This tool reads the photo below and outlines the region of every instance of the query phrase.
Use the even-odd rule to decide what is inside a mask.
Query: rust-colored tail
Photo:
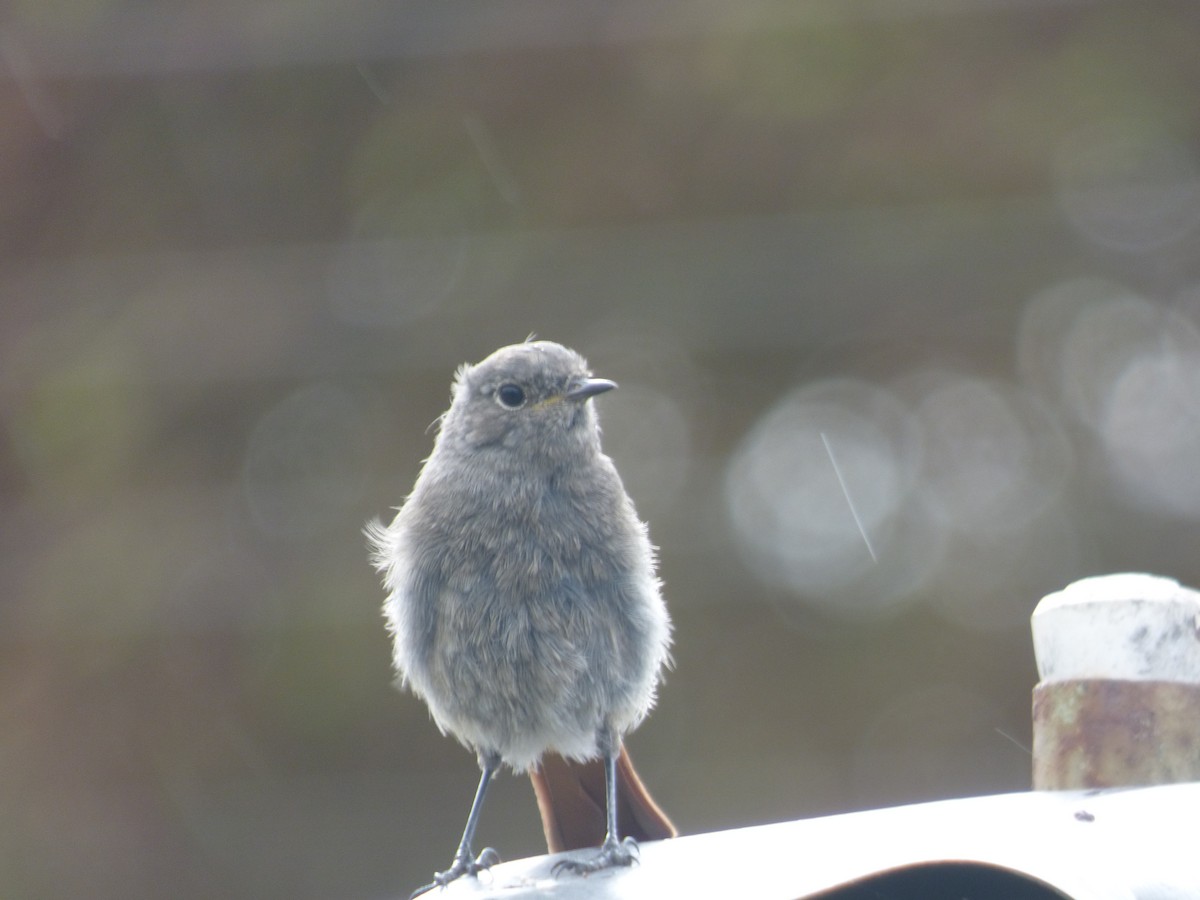
[[[599,846],[606,836],[605,785],[603,761],[599,759],[576,763],[552,753],[544,756],[537,767],[529,772],[538,803],[549,853]],[[618,819],[620,836],[645,841],[676,837],[676,828],[647,791],[633,766],[627,751],[622,745],[617,765]]]

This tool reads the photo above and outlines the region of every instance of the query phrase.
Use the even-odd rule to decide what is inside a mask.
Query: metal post
[[[1033,692],[1033,787],[1037,790],[1082,789],[1200,781],[1200,594],[1170,579],[1140,574],[1119,574],[1085,579],[1043,599],[1032,616],[1033,641],[1041,680]]]

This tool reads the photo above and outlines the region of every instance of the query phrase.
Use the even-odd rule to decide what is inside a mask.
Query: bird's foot
[[[461,852],[456,855],[450,868],[443,872],[436,873],[432,882],[419,888],[410,895],[411,900],[435,888],[444,887],[451,882],[465,875],[476,876],[481,872],[500,862],[500,857],[496,850],[489,847],[481,851],[477,858],[472,859],[469,852]]]
[[[605,840],[598,855],[590,859],[578,860],[572,859],[562,860],[554,865],[552,873],[556,876],[568,872],[585,876],[604,869],[622,866],[630,866],[639,859],[639,848],[637,843],[631,836],[619,841],[609,835]]]

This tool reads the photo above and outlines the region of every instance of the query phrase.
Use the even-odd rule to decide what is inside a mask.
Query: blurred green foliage
[[[443,0],[401,4],[88,0],[12,4],[0,38],[0,527],[0,897],[401,896],[447,861],[475,775],[472,759],[437,733],[418,701],[396,692],[361,524],[400,503],[429,447],[456,366],[533,333],[575,346],[624,388],[600,403],[609,445],[650,522],[677,625],[677,666],[633,748],[648,783],[686,831],[1028,785],[1024,739],[1034,674],[1026,623],[1037,598],[1084,574],[1139,568],[1200,584],[1190,460],[1200,417],[1185,401],[1157,410],[1152,351],[1189,373],[1199,308],[1200,8],[1194,2],[685,4]],[[731,459],[790,391],[826,381],[870,384],[910,412],[928,444],[905,464],[911,490],[868,507],[872,453],[832,434],[882,553],[860,581],[822,556],[831,589],[816,596],[766,571],[807,519],[794,508],[770,507],[782,524],[736,532],[727,503]],[[1045,295],[1086,275],[1087,307],[1128,296],[1144,329],[1104,332],[1121,366],[1057,369],[1072,319],[1030,351]],[[526,787],[511,779],[484,818],[485,839],[508,857],[540,851],[540,831]],[[987,531],[990,497],[1033,472],[1047,488],[1035,514]],[[990,425],[932,403],[963,389],[1000,411]],[[1059,377],[1092,383],[1108,418],[1084,416]],[[827,459],[783,459],[780,477],[825,471]],[[1022,350],[1042,355],[1035,378],[1018,370]],[[862,556],[856,532],[837,552]],[[989,459],[996,445],[1029,451]]]

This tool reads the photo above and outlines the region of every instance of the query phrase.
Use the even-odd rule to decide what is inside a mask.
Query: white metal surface
[[[1197,844],[1200,783],[1095,792],[1038,792],[944,801],[697,835],[643,845],[640,865],[584,878],[551,873],[556,857],[537,857],[499,865],[478,879],[466,878],[428,896],[437,900],[470,897],[529,898],[656,900],[669,897],[740,897],[782,900],[807,896],[876,874],[930,862],[965,861],[1011,869],[1051,885],[1075,900],[1177,900],[1200,897],[1200,851]]]

